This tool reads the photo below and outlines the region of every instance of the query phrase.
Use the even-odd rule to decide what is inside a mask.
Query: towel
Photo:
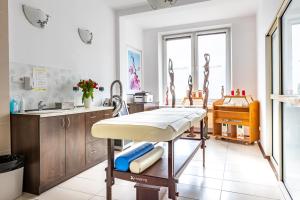
[[[161,109],[150,111],[133,114],[116,118],[109,119],[98,122],[97,124],[114,125],[131,125],[146,126],[158,128],[162,129],[166,129],[170,126],[176,132],[180,130],[180,129],[188,124],[190,127],[192,122],[195,117],[202,118],[206,114],[205,110],[197,108],[164,108]]]

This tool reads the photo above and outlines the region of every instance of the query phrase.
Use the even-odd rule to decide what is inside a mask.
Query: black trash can
[[[3,155],[5,156],[0,156],[0,185],[1,185],[0,189],[1,199],[9,200],[13,200],[17,198],[22,195],[23,180],[24,166],[24,157],[19,155]]]

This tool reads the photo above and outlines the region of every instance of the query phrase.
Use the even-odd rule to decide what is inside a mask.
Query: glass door
[[[271,36],[271,54],[272,60],[271,64],[272,78],[272,85],[271,89],[272,91],[272,95],[280,95],[281,93],[281,79],[280,58],[279,33],[277,23],[276,23],[272,33]],[[281,122],[281,104],[280,102],[275,100],[271,100],[272,102],[272,158],[278,170],[278,166],[280,158],[280,150]]]
[[[286,98],[300,99],[300,0],[292,0],[282,18],[282,54],[283,92],[283,96]],[[283,181],[292,198],[295,199],[300,199],[300,123],[300,104],[295,104],[291,101],[285,101],[283,104],[283,118],[282,122],[283,124]]]

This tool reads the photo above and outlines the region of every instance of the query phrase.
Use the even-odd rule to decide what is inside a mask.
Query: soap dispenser
[[[21,97],[20,104],[20,112],[23,113],[25,112],[25,101],[24,97]]]
[[[17,101],[13,98],[10,100],[10,113],[15,114],[13,113],[17,113],[18,109],[18,105]]]

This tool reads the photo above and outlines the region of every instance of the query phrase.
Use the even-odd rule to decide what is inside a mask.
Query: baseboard
[[[271,160],[271,157],[266,155],[266,154],[260,142],[261,141],[258,141],[258,145],[262,154],[264,158],[268,160],[268,162],[272,169],[277,179],[278,181],[279,179],[278,173],[274,165]]]
[[[281,193],[284,199],[287,200],[293,200],[287,190],[284,184],[282,183],[284,182],[280,182],[279,186],[281,191]]]
[[[258,141],[258,145],[262,154],[264,155],[262,156],[266,159],[270,158],[271,157],[266,155],[264,150],[262,146],[260,141]]]

